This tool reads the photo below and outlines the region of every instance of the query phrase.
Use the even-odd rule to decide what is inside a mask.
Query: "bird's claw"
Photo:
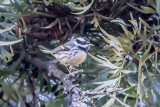
[[[84,72],[84,70],[82,69],[79,70],[77,69],[73,66],[69,66],[69,68],[66,67],[69,73],[66,77],[65,80],[66,80],[71,77],[74,77],[76,74]]]
[[[73,73],[69,73],[70,76],[73,77],[76,75]]]
[[[75,75],[79,73],[81,73],[85,71],[82,69],[79,70],[78,70],[74,72],[73,71],[74,75]]]

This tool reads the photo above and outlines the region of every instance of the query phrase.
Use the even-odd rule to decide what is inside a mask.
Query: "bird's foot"
[[[70,65],[68,69],[69,69],[70,72],[74,72],[76,68],[74,66]]]
[[[78,72],[75,74],[80,73],[85,71],[83,69],[80,69],[80,70],[76,68],[73,66],[69,66],[69,71],[72,72]]]
[[[77,69],[73,66],[69,66],[69,68],[66,67],[69,73],[66,77],[65,80],[71,77],[73,77],[77,74],[84,72],[84,70],[82,69],[79,70]]]
[[[71,77],[75,77],[75,75],[81,73],[85,71],[82,69],[72,72],[68,72],[70,73],[66,76],[65,80],[66,80]]]
[[[69,72],[68,76],[69,75],[71,76],[69,77],[74,77],[76,75],[72,72]]]
[[[74,75],[84,72],[84,70],[82,69],[78,70],[78,69],[74,72],[73,73]]]

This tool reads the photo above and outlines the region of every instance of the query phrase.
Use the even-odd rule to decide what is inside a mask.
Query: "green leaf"
[[[0,34],[1,33],[11,30],[15,25],[14,25],[10,27],[2,30],[0,30]]]
[[[136,10],[145,14],[152,14],[156,13],[156,9],[155,11],[154,9],[149,7],[141,6],[141,9],[136,7],[129,4],[127,4]]]
[[[57,98],[53,100],[49,102],[49,103],[48,107],[53,107],[54,106],[59,107],[63,107],[63,103],[64,99],[62,98],[57,99],[59,98]]]
[[[46,6],[50,5],[50,4],[54,2],[51,0],[47,1],[49,0],[43,0]]]
[[[22,41],[24,39],[19,39],[21,40],[10,41],[6,42],[8,41],[4,42],[6,41],[0,41],[0,46],[9,46],[17,43]]]
[[[140,16],[139,19],[143,24],[145,26],[148,28],[150,28],[149,24],[147,24]]]
[[[147,57],[148,56],[150,55],[148,54],[151,48],[153,41],[150,41],[150,43],[147,49],[142,56],[142,61],[144,61]]]
[[[121,70],[121,72],[127,74],[135,72],[136,71],[126,70]]]
[[[128,38],[124,37],[118,37],[118,39],[122,44],[129,45],[131,44],[131,42]]]
[[[16,88],[11,81],[13,80],[9,79],[6,79],[2,84],[3,89],[5,93],[7,93],[8,96],[9,94],[10,99],[14,100],[12,101],[17,101],[18,102],[19,101],[21,106],[24,107],[25,105],[20,94],[17,90]]]
[[[108,81],[97,82],[93,84],[102,84],[93,90],[93,91],[97,91],[101,90],[106,87],[112,87],[116,85],[116,84],[119,80],[119,78],[114,78],[116,79],[106,80]]]
[[[92,0],[90,4],[88,6],[82,7],[73,7],[72,5],[72,8],[80,11],[80,12],[75,12],[77,13],[72,12],[72,14],[79,15],[83,14],[84,13],[88,10],[89,10],[94,1],[95,0]],[[82,10],[83,11],[81,11],[81,10]]]
[[[129,94],[127,94],[124,99],[123,101],[125,104],[128,96],[128,95]]]
[[[156,8],[156,1],[154,0],[147,0],[148,4],[149,4],[154,8]]]
[[[128,37],[128,30],[126,28],[126,24],[122,19],[118,18],[116,18],[116,19],[111,21],[112,23],[115,22],[113,23],[118,23],[122,28]]]
[[[109,38],[106,42],[107,42],[111,45],[109,46],[112,46],[117,49],[118,53],[119,52],[123,51],[123,49],[121,45],[121,44],[117,38],[109,34],[104,30],[100,27],[100,29],[104,34],[105,36]],[[102,37],[104,38],[103,35]]]
[[[7,51],[6,49],[2,48],[1,49],[1,53],[0,57],[4,62],[8,62],[12,60],[13,54]]]
[[[110,100],[104,105],[101,107],[112,107],[113,103],[114,105],[115,99],[114,98],[110,98]],[[113,95],[116,96],[115,92]]]
[[[2,15],[8,18],[17,18],[21,16],[18,14],[13,13],[9,12],[0,12],[0,15]]]
[[[89,53],[88,53],[93,59],[100,63],[102,64],[100,65],[113,69],[121,68],[113,64],[107,59],[106,58],[103,60],[94,56]],[[101,58],[103,58],[102,56]],[[100,56],[99,55],[99,57],[100,57]]]
[[[26,78],[26,73],[23,74],[23,75],[19,77],[20,81],[19,88],[18,86],[18,91],[22,91],[21,90],[24,86],[24,82]]]
[[[135,35],[139,30],[138,25],[138,24],[136,20],[129,20],[129,22],[131,22],[134,27],[133,26],[133,31]]]
[[[23,12],[23,7],[21,5],[18,0],[14,0],[14,4],[12,1],[12,3],[19,12],[23,13],[24,11]],[[10,1],[11,1],[12,0],[10,0]]]
[[[119,18],[115,18],[117,19],[111,20],[112,23],[116,23],[121,24],[125,26],[126,26],[125,22],[121,19]]]
[[[152,29],[160,29],[160,25],[156,25],[158,26],[153,26]]]
[[[156,0],[156,10],[159,16],[160,16],[160,0]]]
[[[57,24],[58,24],[60,20],[58,19],[60,18],[56,18],[54,21],[45,27],[42,27],[40,28],[49,29],[53,27]]]

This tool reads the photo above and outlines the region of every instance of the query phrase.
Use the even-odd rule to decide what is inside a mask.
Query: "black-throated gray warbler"
[[[87,39],[89,38],[83,37],[78,37],[76,38],[71,40],[60,46],[59,46],[53,50],[49,51],[50,50],[42,50],[44,53],[48,53],[55,57],[59,62],[67,67],[68,66],[76,66],[82,63],[83,63],[87,56],[87,52],[90,48],[90,46],[94,46],[95,45],[91,44],[89,40]]]

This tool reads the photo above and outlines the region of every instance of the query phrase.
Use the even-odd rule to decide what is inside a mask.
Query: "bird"
[[[91,46],[94,46],[89,40],[87,37],[79,37],[75,38],[69,41],[64,44],[59,46],[52,50],[41,50],[42,52],[51,54],[51,55],[55,57],[57,61],[58,61],[67,68],[68,71],[71,72],[71,68],[72,68],[81,64],[84,62],[87,56],[87,53]]]

